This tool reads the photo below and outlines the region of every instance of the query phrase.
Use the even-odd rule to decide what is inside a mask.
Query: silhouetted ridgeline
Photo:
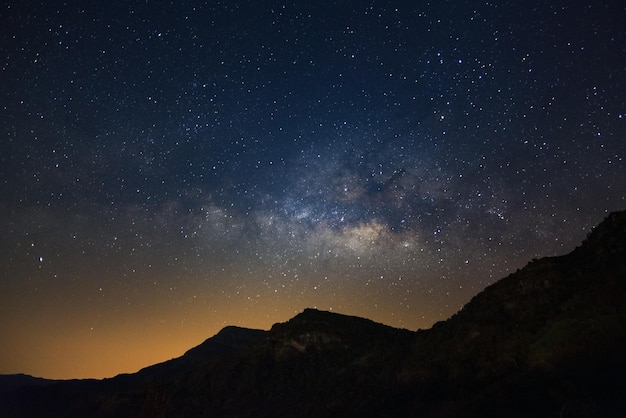
[[[396,329],[365,319],[308,309],[286,323],[276,324],[268,331],[229,327],[177,359],[147,368],[137,373],[99,381],[31,382],[23,376],[3,376],[0,397],[0,416],[25,417],[230,417],[342,417],[384,416],[463,417],[472,416],[531,417],[622,417],[626,415],[626,218],[626,212],[613,213],[591,232],[580,248],[567,255],[536,260],[481,292],[449,320],[437,323],[432,329],[414,332]]]

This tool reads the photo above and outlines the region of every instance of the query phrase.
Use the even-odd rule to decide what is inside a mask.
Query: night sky
[[[610,211],[626,209],[626,7],[622,1],[251,1],[3,2],[0,16],[0,373],[25,373],[51,378],[108,377],[176,357],[228,325],[267,329],[309,307],[366,317],[385,324],[416,330],[448,318],[485,287],[539,257],[563,254],[575,248]]]

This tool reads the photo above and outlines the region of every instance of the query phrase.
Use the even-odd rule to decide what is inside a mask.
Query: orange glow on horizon
[[[26,314],[22,311],[23,319],[28,314],[28,327],[5,325],[11,338],[10,344],[6,341],[0,344],[3,354],[0,360],[0,374],[22,373],[52,379],[97,378],[109,378],[122,373],[134,373],[142,368],[178,357],[217,333],[224,327],[229,325],[268,330],[274,323],[287,321],[307,307],[311,307],[364,317],[393,326],[411,329],[426,328],[439,319],[418,321],[408,316],[400,319],[397,313],[368,309],[346,299],[329,298],[328,294],[321,292],[294,303],[276,300],[268,310],[260,305],[253,309],[215,303],[212,310],[203,305],[192,309],[173,309],[158,316],[156,308],[139,316],[136,312],[127,312],[100,321],[93,327],[85,315],[72,310],[49,312],[34,310]],[[328,300],[338,302],[333,306]]]

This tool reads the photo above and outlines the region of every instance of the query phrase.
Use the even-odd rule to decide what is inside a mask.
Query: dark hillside
[[[587,410],[591,413],[606,413],[601,405],[615,409],[625,406],[621,400],[626,388],[622,378],[626,375],[626,356],[623,349],[626,342],[626,212],[612,214],[590,234],[582,246],[567,255],[532,261],[524,268],[487,288],[450,319],[436,325],[430,330],[419,333],[405,372],[408,380],[442,390],[441,398],[451,402],[457,416],[460,410],[467,412],[475,405],[478,416],[483,410],[524,411],[530,416],[535,412],[548,411],[558,417],[557,411]]]

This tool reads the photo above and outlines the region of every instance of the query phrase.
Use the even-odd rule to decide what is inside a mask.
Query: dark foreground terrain
[[[479,293],[459,313],[430,329],[415,332],[391,328],[365,319],[308,309],[287,322],[274,325],[269,331],[228,327],[179,358],[131,374],[103,380],[47,381],[21,376],[0,376],[0,417],[362,417],[366,416],[467,417],[625,417],[626,409],[626,212],[612,213],[571,254],[537,260]]]

